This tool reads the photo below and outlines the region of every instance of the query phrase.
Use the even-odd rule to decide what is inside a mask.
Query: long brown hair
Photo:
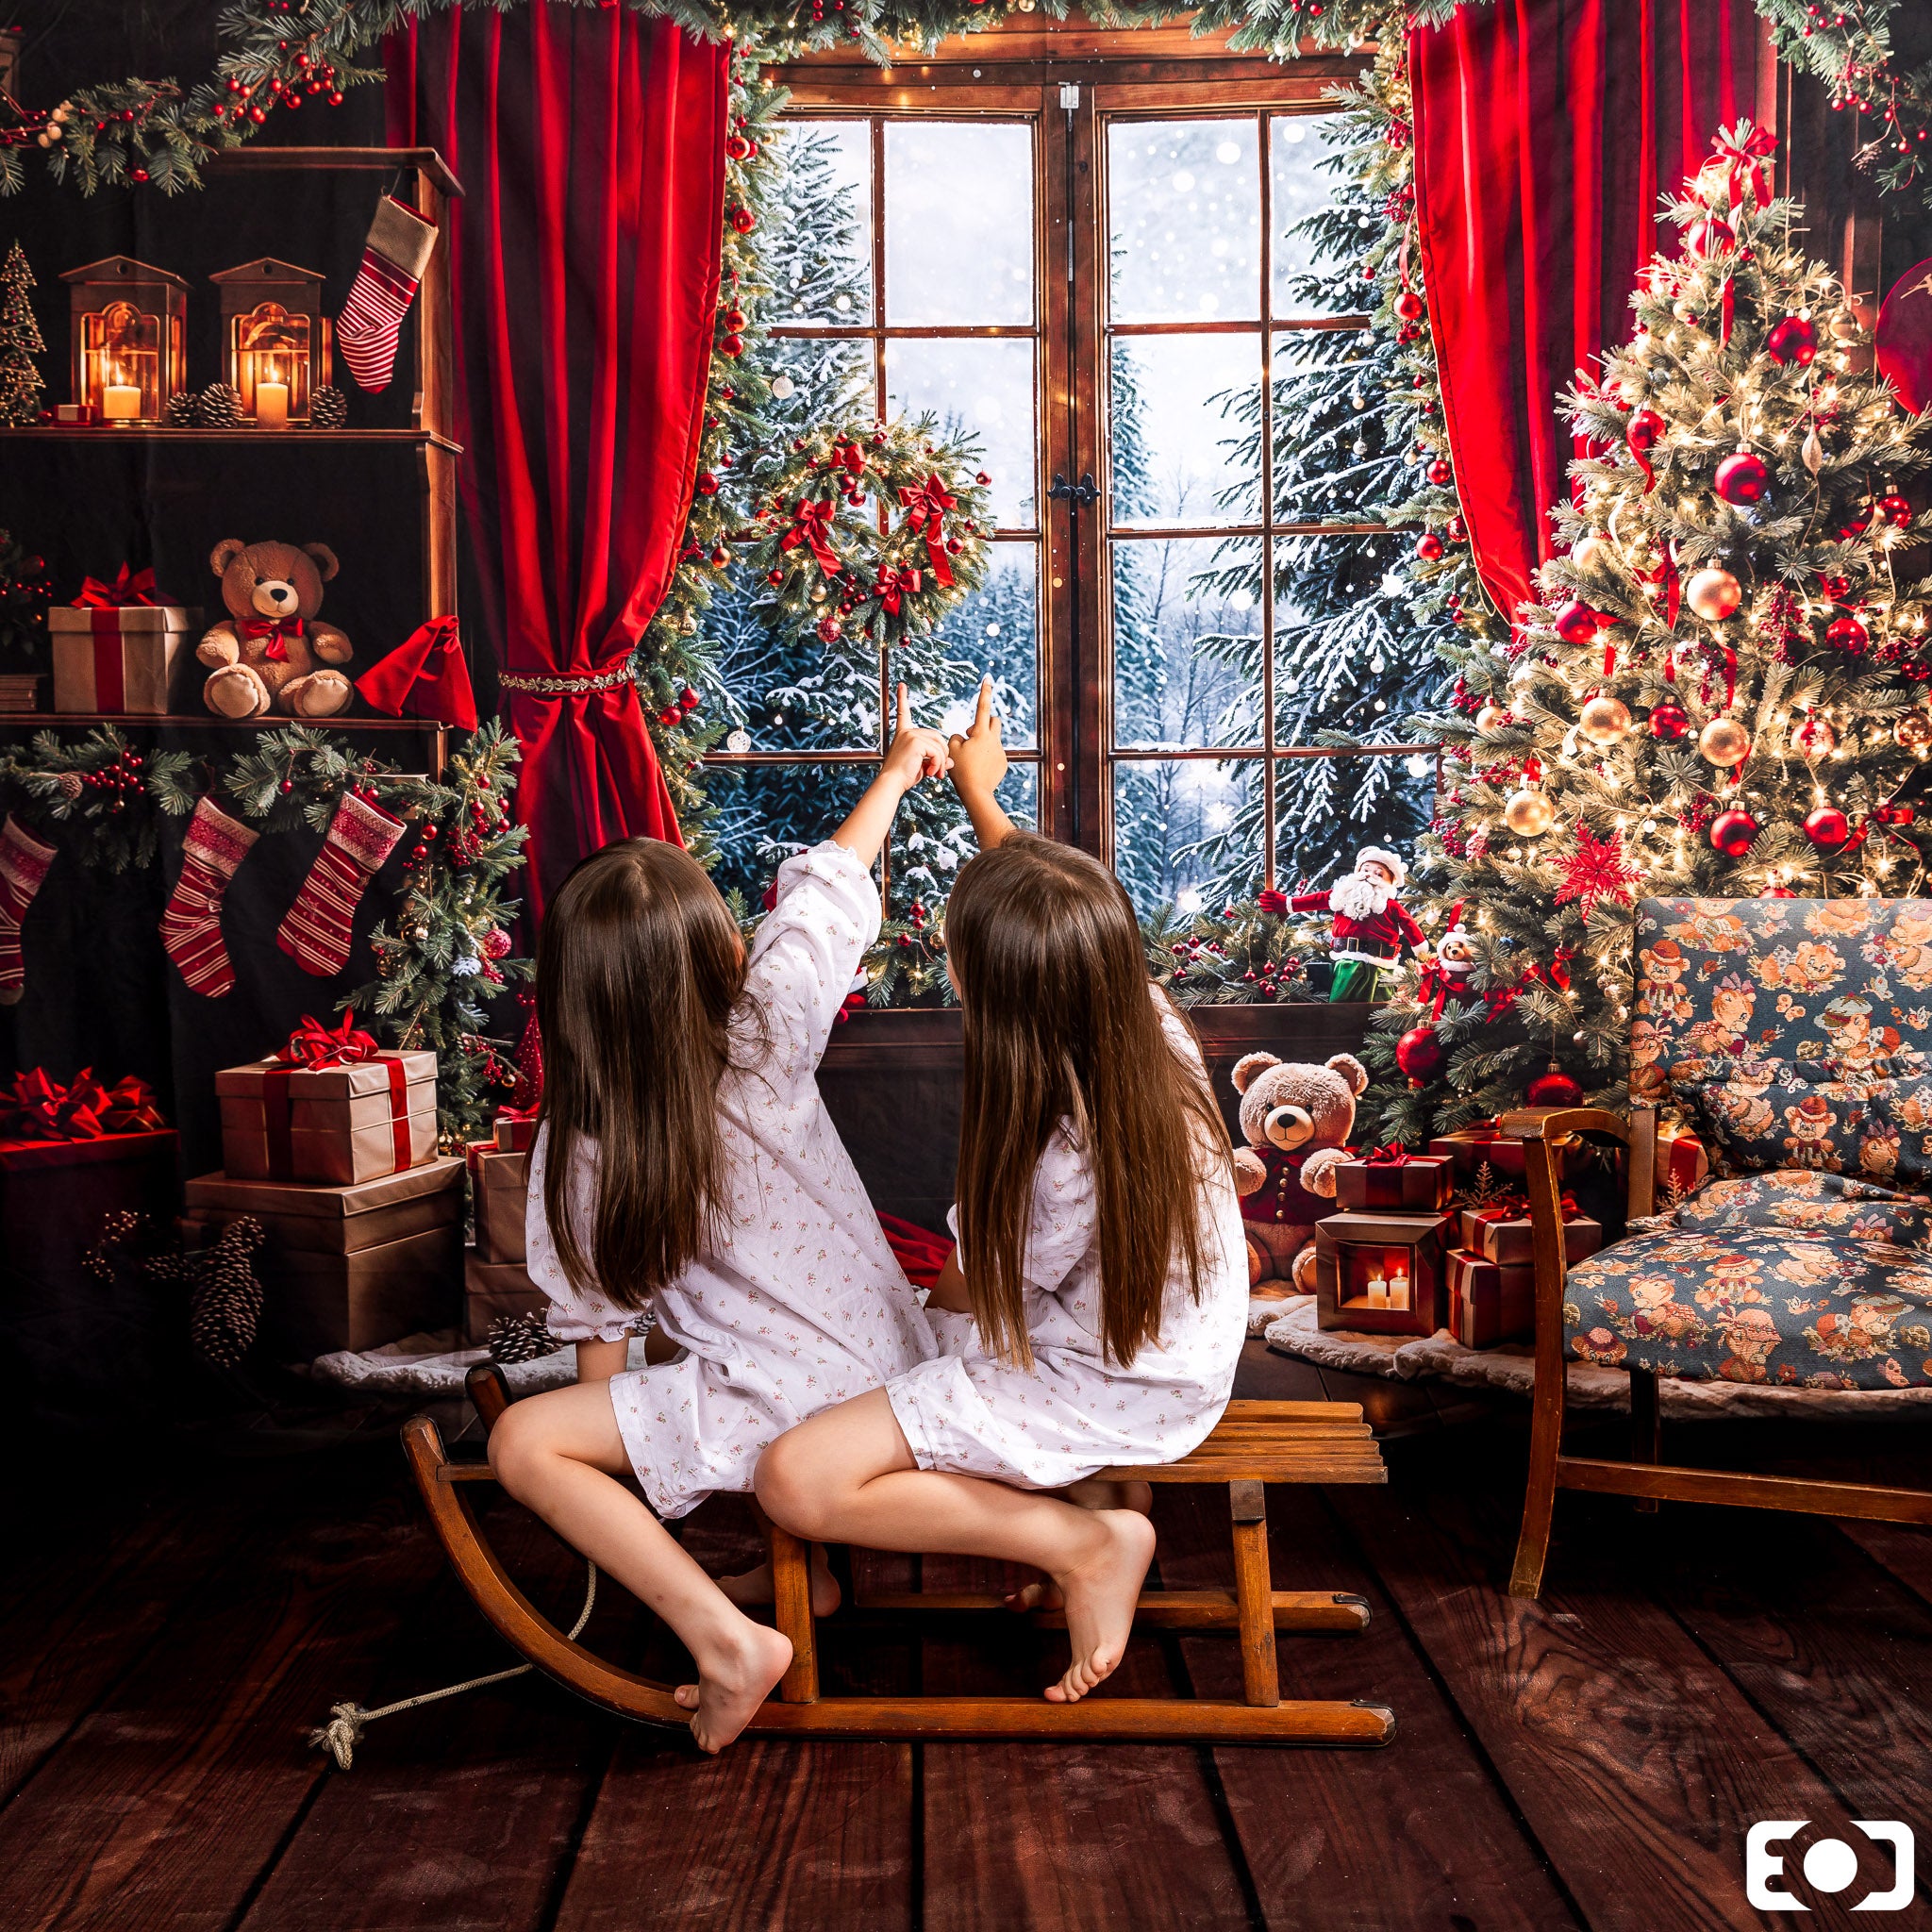
[[[641,1311],[654,1290],[675,1279],[703,1247],[721,1202],[725,1158],[720,1133],[718,1090],[730,1059],[729,1024],[745,988],[744,952],[733,915],[701,867],[679,847],[635,837],[607,845],[575,866],[547,910],[538,948],[537,1009],[545,1062],[541,1121],[548,1129],[542,1202],[562,1270],[579,1291],[594,1288],[621,1307]],[[582,1140],[596,1142],[597,1186],[591,1227],[577,1225],[571,1183]]]
[[[1121,884],[1091,856],[1036,836],[1017,832],[962,867],[947,907],[944,938],[964,1019],[963,1123],[956,1187],[966,1282],[979,1333],[989,1350],[1026,1367],[1033,1361],[1024,1324],[1024,1248],[1038,1164],[1059,1121],[1071,1119],[1094,1177],[1101,1272],[1104,1352],[1123,1365],[1158,1336],[1166,1285],[1177,1256],[1198,1301],[1216,1237],[1205,1215],[1203,1177],[1232,1163],[1226,1131],[1200,1073],[1169,1044],[1153,1004],[1137,920]]]

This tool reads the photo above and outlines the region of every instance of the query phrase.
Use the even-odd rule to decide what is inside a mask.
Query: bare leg
[[[556,1390],[514,1403],[490,1434],[491,1465],[507,1490],[658,1615],[688,1647],[698,1666],[699,1682],[677,1688],[676,1702],[691,1712],[691,1732],[702,1750],[715,1753],[740,1734],[792,1659],[788,1639],[745,1618],[639,1499],[615,1478],[630,1469],[616,1425],[608,1382],[591,1382]]]
[[[1056,1493],[1080,1507],[1094,1510],[1115,1508],[1129,1509],[1151,1518],[1152,1485],[1143,1480],[1120,1481],[1097,1476],[1074,1482]],[[1049,1580],[1024,1586],[1007,1596],[1008,1607],[1021,1613],[1039,1608],[1057,1609],[1065,1607],[1058,1590]]]
[[[742,1609],[773,1605],[774,1594],[770,1563],[764,1561],[739,1575],[716,1579],[721,1591]],[[813,1542],[810,1552],[810,1599],[812,1615],[817,1618],[828,1617],[838,1609],[842,1599],[840,1585],[830,1570],[824,1545]]]
[[[1124,1508],[1083,1509],[1058,1498],[989,1480],[919,1470],[884,1391],[875,1391],[817,1415],[780,1438],[764,1454],[756,1479],[759,1500],[773,1519],[798,1535],[876,1549],[982,1556],[1019,1561],[1047,1573],[1066,1603],[1073,1662],[1060,1680],[1044,1691],[1049,1701],[1075,1702],[1113,1671],[1124,1651],[1141,1586],[1154,1552],[1154,1531],[1147,1518]]]

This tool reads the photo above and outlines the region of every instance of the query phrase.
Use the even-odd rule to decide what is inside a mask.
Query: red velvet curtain
[[[727,51],[624,8],[532,2],[508,12],[456,10],[408,26],[387,45],[391,143],[437,146],[467,191],[452,207],[451,262],[463,503],[489,634],[505,680],[503,712],[525,752],[517,809],[531,830],[530,907],[536,914],[574,862],[611,840],[640,834],[682,841],[635,688],[621,673],[669,584],[693,487],[721,268]],[[515,688],[529,678],[565,681],[562,691]]]
[[[1717,129],[1754,114],[1759,27],[1750,0],[1491,0],[1461,8],[1444,26],[1413,33],[1409,46],[1414,122],[1416,204],[1426,295],[1461,508],[1485,590],[1507,616],[1533,594],[1532,571],[1552,553],[1548,510],[1568,491],[1567,464],[1584,450],[1558,415],[1558,395],[1603,347],[1629,335],[1628,297],[1640,268],[1677,232],[1657,221],[1657,199],[1697,170]]]

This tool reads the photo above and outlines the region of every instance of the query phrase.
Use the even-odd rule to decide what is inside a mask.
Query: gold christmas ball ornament
[[[1591,533],[1580,540],[1571,553],[1571,562],[1576,570],[1587,574],[1600,567],[1607,567],[1614,561],[1615,550],[1608,539],[1600,534]]]
[[[1526,787],[1512,794],[1506,803],[1503,811],[1504,823],[1511,832],[1521,837],[1538,837],[1548,830],[1555,818],[1555,808],[1548,797],[1539,790]]]
[[[1932,716],[1922,710],[1912,710],[1900,718],[1894,727],[1894,737],[1897,743],[1906,749],[1918,750],[1932,744]]]
[[[1729,715],[1713,719],[1703,728],[1698,741],[1698,752],[1708,762],[1721,768],[1729,768],[1741,764],[1751,754],[1751,740],[1744,726]]]
[[[1860,325],[1856,316],[1849,310],[1842,310],[1829,322],[1828,331],[1834,341],[1840,344],[1850,344],[1858,341],[1861,334]]]
[[[1630,731],[1633,715],[1622,701],[1607,693],[1599,693],[1587,701],[1581,708],[1578,719],[1578,730],[1582,736],[1599,746],[1609,746],[1619,741]]]
[[[1474,721],[1476,728],[1485,731],[1492,731],[1501,728],[1511,722],[1511,714],[1507,708],[1492,703],[1486,703],[1476,713]]]
[[[1741,600],[1741,588],[1736,576],[1723,568],[1707,567],[1693,574],[1685,585],[1685,599],[1695,614],[1707,622],[1722,622],[1736,613]]]

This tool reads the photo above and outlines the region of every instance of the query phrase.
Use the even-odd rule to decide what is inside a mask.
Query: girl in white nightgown
[[[944,1352],[780,1437],[759,1462],[757,1492],[771,1517],[797,1534],[871,1547],[1001,1557],[1044,1570],[1065,1598],[1074,1662],[1047,1697],[1067,1702],[1085,1694],[1119,1662],[1154,1543],[1151,1524],[1116,1494],[1082,1495],[1089,1508],[1043,1492],[1083,1484],[1106,1467],[1172,1462],[1200,1444],[1225,1408],[1245,1331],[1248,1295],[1244,1241],[1227,1140],[1191,1033],[1148,979],[1133,910],[1116,879],[1089,856],[1013,830],[992,797],[1005,762],[984,691],[973,733],[951,741],[955,779],[986,849],[960,871],[945,915],[948,961],[964,1016],[964,1113],[954,1229],[960,1241],[927,1307]]]
[[[786,862],[748,959],[728,908],[701,868],[676,846],[639,838],[611,844],[576,866],[551,905],[541,935],[537,991],[546,1072],[541,1121],[532,1153],[526,1231],[529,1274],[552,1299],[551,1333],[577,1343],[578,1383],[514,1403],[490,1435],[491,1462],[506,1488],[666,1620],[696,1659],[700,1683],[678,1690],[699,1745],[715,1752],[738,1734],[791,1661],[789,1641],[745,1617],[616,1476],[634,1474],[658,1518],[683,1515],[713,1490],[749,1491],[758,1455],[774,1436],[824,1407],[876,1388],[931,1355],[932,1334],[817,1092],[816,1066],[881,913],[870,868],[905,791],[947,766],[943,739],[908,726],[902,691],[899,729],[875,782],[829,841]],[[625,1337],[634,1315],[649,1306],[678,1358],[626,1373]]]

